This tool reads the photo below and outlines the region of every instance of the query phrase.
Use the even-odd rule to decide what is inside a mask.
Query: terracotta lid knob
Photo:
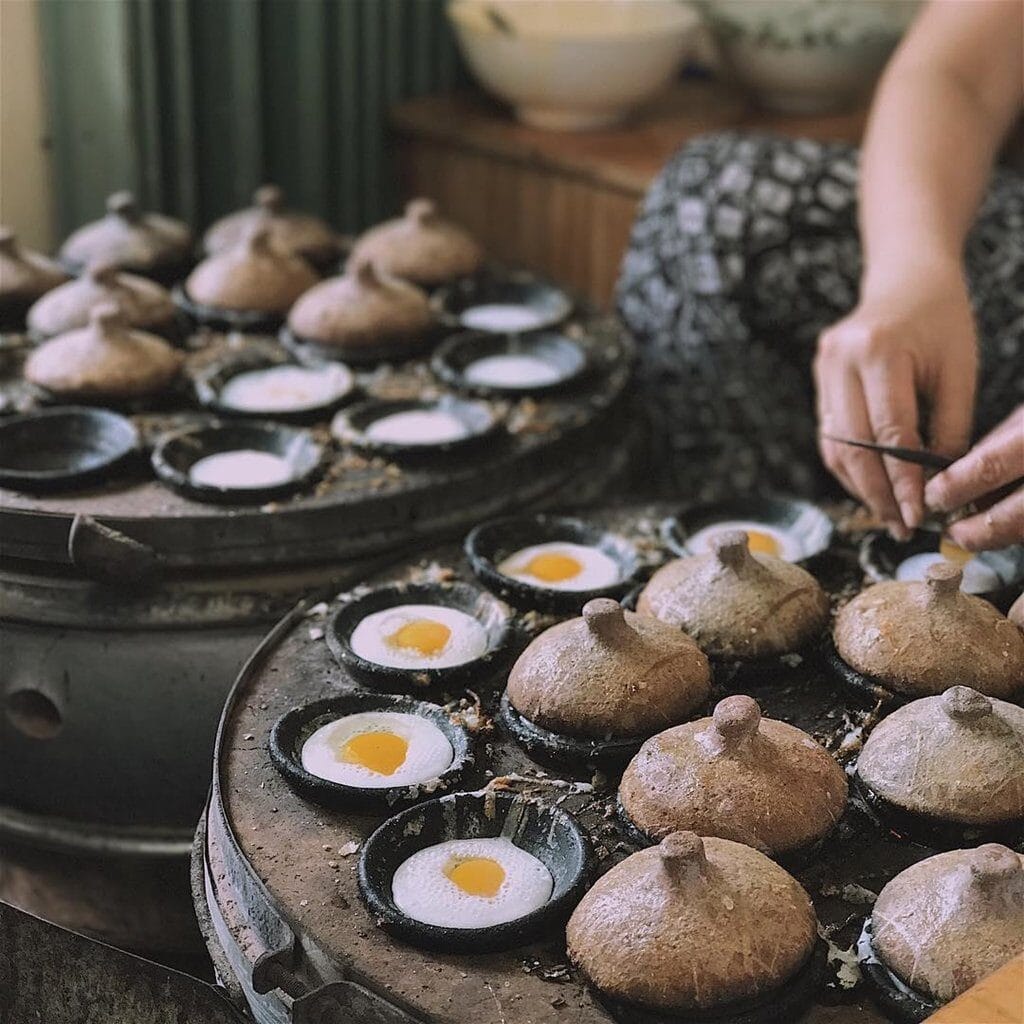
[[[947,600],[958,594],[962,578],[962,570],[957,566],[948,562],[937,562],[927,568],[926,577],[929,601]]]
[[[697,834],[687,831],[680,831],[669,834],[659,845],[658,849],[664,869],[674,884],[681,884],[706,875],[708,863],[706,857],[703,841]]]
[[[608,643],[620,642],[629,638],[634,632],[626,622],[624,610],[619,603],[609,598],[596,598],[586,603],[582,610],[583,617],[591,633]]]
[[[15,232],[9,227],[4,226],[0,228],[0,252],[10,256],[18,256],[18,249]]]
[[[943,711],[951,718],[960,721],[972,721],[984,718],[992,714],[992,704],[984,695],[975,690],[965,686],[955,686],[948,689],[943,693],[941,698]]]
[[[100,285],[109,287],[115,284],[119,271],[117,264],[106,260],[96,260],[89,264],[86,270],[86,274],[90,280]]]
[[[284,192],[278,185],[266,184],[257,189],[254,195],[254,204],[268,213],[277,213],[284,207]]]
[[[713,712],[714,728],[721,740],[723,749],[727,751],[735,751],[748,744],[758,730],[761,718],[760,708],[753,698],[743,695],[735,695],[721,700],[716,706]]]
[[[712,536],[710,543],[710,547],[717,561],[724,566],[736,570],[750,562],[751,558],[748,545],[748,534],[741,530],[726,530]]]
[[[1015,882],[1024,883],[1024,869],[1019,856],[1007,847],[996,843],[989,843],[978,847],[973,851],[969,865],[972,886],[987,892],[995,891]]]
[[[135,195],[126,189],[112,194],[107,198],[106,207],[108,212],[128,220],[136,220],[140,214],[140,210]]]
[[[380,275],[374,263],[370,258],[365,257],[359,259],[355,264],[353,269],[355,278],[360,286],[366,288],[373,288],[378,287],[381,283]]]
[[[112,330],[123,325],[123,317],[121,309],[115,302],[103,302],[94,307],[90,314],[90,325],[101,334],[106,335]]]
[[[243,245],[252,253],[263,253],[269,250],[270,244],[270,232],[268,226],[263,223],[257,223],[252,226],[243,239]]]
[[[422,225],[426,224],[435,218],[437,214],[436,206],[433,201],[423,198],[411,200],[406,207],[405,214],[406,218],[418,225]]]

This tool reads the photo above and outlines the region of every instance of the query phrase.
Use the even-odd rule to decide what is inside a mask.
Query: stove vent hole
[[[13,727],[29,738],[40,740],[54,739],[60,732],[64,724],[61,711],[52,699],[38,690],[26,688],[12,691],[7,694],[5,706],[6,716]]]

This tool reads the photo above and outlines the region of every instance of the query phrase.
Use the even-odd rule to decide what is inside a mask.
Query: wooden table
[[[1024,1024],[1024,953],[985,979],[931,1017],[926,1024]]]
[[[635,121],[615,130],[581,133],[545,132],[518,123],[507,110],[474,93],[423,97],[402,103],[390,112],[404,194],[432,196],[450,216],[475,232],[493,258],[530,267],[550,275],[602,305],[609,301],[638,203],[659,170],[683,142],[701,133],[732,128],[858,142],[863,130],[865,112],[830,117],[786,118],[753,111],[741,96],[717,83],[687,80]]]

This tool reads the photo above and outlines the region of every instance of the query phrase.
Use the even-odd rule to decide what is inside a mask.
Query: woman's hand
[[[826,436],[875,442],[889,446],[922,447],[953,457],[962,453],[969,443],[977,369],[976,333],[966,285],[956,260],[874,287],[866,280],[858,308],[821,335],[814,367],[821,453],[826,465],[851,494],[861,499],[898,539],[904,539],[922,522],[924,511],[924,481],[921,467],[827,440]],[[919,398],[928,409],[927,442],[922,441],[923,427]]]
[[[948,531],[953,540],[968,551],[995,549],[1024,541],[1024,406],[1020,406],[962,458],[930,480],[925,490],[925,500],[931,510],[947,512],[996,494],[996,500],[984,511],[956,522]],[[1019,486],[1001,498],[995,493],[1020,480]]]

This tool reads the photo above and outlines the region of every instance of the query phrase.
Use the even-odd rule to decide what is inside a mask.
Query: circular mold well
[[[640,555],[635,545],[619,535],[594,526],[579,518],[542,515],[516,516],[492,520],[475,527],[466,538],[464,546],[465,555],[476,577],[491,591],[517,608],[564,614],[578,614],[587,601],[602,597],[620,599],[626,595],[642,568]],[[584,590],[560,590],[527,583],[502,573],[497,566],[520,550],[536,545],[560,542],[595,548],[615,562],[620,571],[620,580],[609,586]]]
[[[0,485],[29,492],[67,490],[97,483],[113,475],[138,453],[140,441],[139,433],[129,419],[109,410],[91,407],[61,406],[0,420]]]
[[[166,435],[158,441],[152,454],[152,466],[158,478],[178,493],[198,501],[222,504],[249,504],[262,503],[289,495],[309,484],[320,470],[324,450],[307,431],[272,423],[252,421],[192,427]],[[255,486],[221,486],[193,481],[191,474],[192,467],[200,460],[212,455],[245,450],[264,452],[284,459],[292,470],[291,478],[281,483]]]
[[[518,397],[551,393],[567,389],[584,376],[588,368],[587,352],[569,336],[551,331],[544,331],[523,335],[496,334],[480,331],[472,331],[452,336],[440,345],[432,357],[431,367],[436,376],[445,384],[463,392],[488,396]],[[509,372],[506,380],[498,380],[497,369],[491,379],[474,375],[474,368],[491,359],[523,360],[529,363],[523,370],[547,371],[546,379],[516,381],[514,372]]]
[[[385,821],[364,844],[358,866],[359,892],[378,925],[395,938],[435,951],[474,954],[506,949],[526,943],[562,925],[586,890],[590,872],[590,843],[573,817],[559,809],[506,793],[455,793],[415,806]],[[540,860],[550,872],[554,884],[551,897],[545,905],[513,921],[484,928],[454,928],[422,923],[409,917],[396,907],[391,891],[392,879],[399,866],[416,852],[449,840],[503,837]]]
[[[415,691],[431,685],[451,685],[492,675],[505,665],[513,639],[511,610],[493,595],[471,584],[458,581],[442,583],[397,584],[376,589],[352,598],[340,607],[328,624],[326,635],[329,648],[336,659],[362,681],[379,689],[402,692]],[[369,660],[356,653],[351,646],[351,636],[358,624],[369,615],[406,605],[432,605],[456,610],[476,620],[486,632],[487,646],[485,654],[461,664],[445,667],[410,668],[387,666]]]
[[[803,563],[825,553],[832,543],[833,525],[827,514],[817,506],[804,500],[783,495],[753,495],[687,507],[662,523],[662,541],[675,555],[684,556],[706,553],[698,535],[712,527],[742,524],[735,528],[756,530],[760,526],[780,532],[793,541],[799,555],[786,560]]]
[[[474,760],[469,734],[440,706],[407,698],[366,692],[354,692],[321,700],[289,710],[274,725],[269,738],[269,749],[272,761],[291,787],[303,797],[330,809],[381,809],[417,801],[453,789]],[[315,775],[302,765],[302,748],[311,735],[324,726],[352,715],[369,712],[385,712],[419,716],[437,727],[452,747],[453,759],[449,767],[435,778],[401,786],[370,788],[349,785]]]

